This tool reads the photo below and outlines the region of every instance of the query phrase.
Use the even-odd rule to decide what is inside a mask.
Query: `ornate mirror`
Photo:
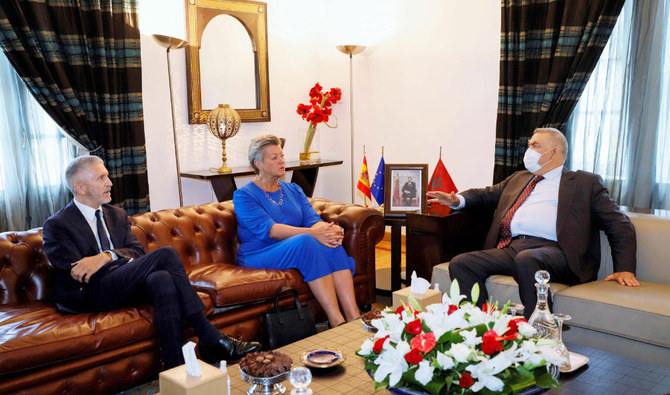
[[[188,46],[186,53],[188,91],[189,123],[194,124],[206,123],[209,112],[220,104],[228,104],[239,112],[242,122],[270,121],[268,64],[267,53],[267,34],[266,3],[243,0],[188,0],[187,12]]]

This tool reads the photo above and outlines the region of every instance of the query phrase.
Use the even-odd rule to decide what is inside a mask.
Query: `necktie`
[[[103,220],[102,213],[100,209],[95,211],[96,219],[96,225],[100,244],[102,251],[107,251],[111,249],[111,248],[108,236],[103,225]]]
[[[517,210],[534,189],[539,182],[545,178],[542,176],[535,176],[526,187],[511,208],[506,213],[501,222],[499,232],[499,241],[496,248],[500,249],[510,244],[512,238],[511,235],[511,222],[514,215]]]

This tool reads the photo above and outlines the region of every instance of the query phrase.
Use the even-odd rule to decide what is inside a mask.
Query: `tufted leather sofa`
[[[67,315],[59,313],[49,299],[51,266],[43,252],[41,229],[0,233],[0,393],[26,393],[35,394],[114,393],[154,379],[160,369],[159,343],[153,324],[153,308],[146,305],[107,312]],[[138,214],[131,218],[132,229],[148,253],[162,246],[173,246],[180,255],[192,283],[206,306],[206,313],[211,322],[225,333],[244,340],[261,338],[260,317],[273,306],[271,300],[282,286],[290,285],[298,290],[300,299],[311,306],[318,319],[325,319],[325,315],[297,270],[259,270],[236,266],[237,227],[232,201]],[[335,222],[345,229],[344,248],[356,261],[355,290],[359,305],[369,305],[374,301],[375,281],[375,245],[383,238],[384,220],[377,211],[359,206],[336,203],[323,199],[309,199],[323,220]],[[193,338],[193,333],[186,329],[185,338]]]

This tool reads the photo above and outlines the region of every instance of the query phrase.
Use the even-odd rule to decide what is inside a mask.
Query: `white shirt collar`
[[[542,175],[545,179],[554,180],[561,177],[563,168],[563,165],[562,165]]]
[[[74,201],[75,204],[78,208],[84,217],[89,221],[94,221],[96,220],[95,213],[98,209],[101,209],[101,205],[97,208],[93,208],[87,205],[80,202],[75,198]]]

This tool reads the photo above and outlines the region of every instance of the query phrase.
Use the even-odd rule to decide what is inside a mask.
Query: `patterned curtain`
[[[522,158],[533,130],[538,127],[554,127],[564,131],[565,125],[581,94],[614,27],[625,0],[502,0],[500,80],[497,116],[494,183],[500,182],[515,171],[523,169]]]
[[[37,100],[61,127],[78,142],[104,160],[114,186],[112,190],[114,203],[124,208],[131,214],[149,210],[149,201],[143,121],[140,49],[137,0],[1,0],[0,5],[0,45],[10,61]]]

